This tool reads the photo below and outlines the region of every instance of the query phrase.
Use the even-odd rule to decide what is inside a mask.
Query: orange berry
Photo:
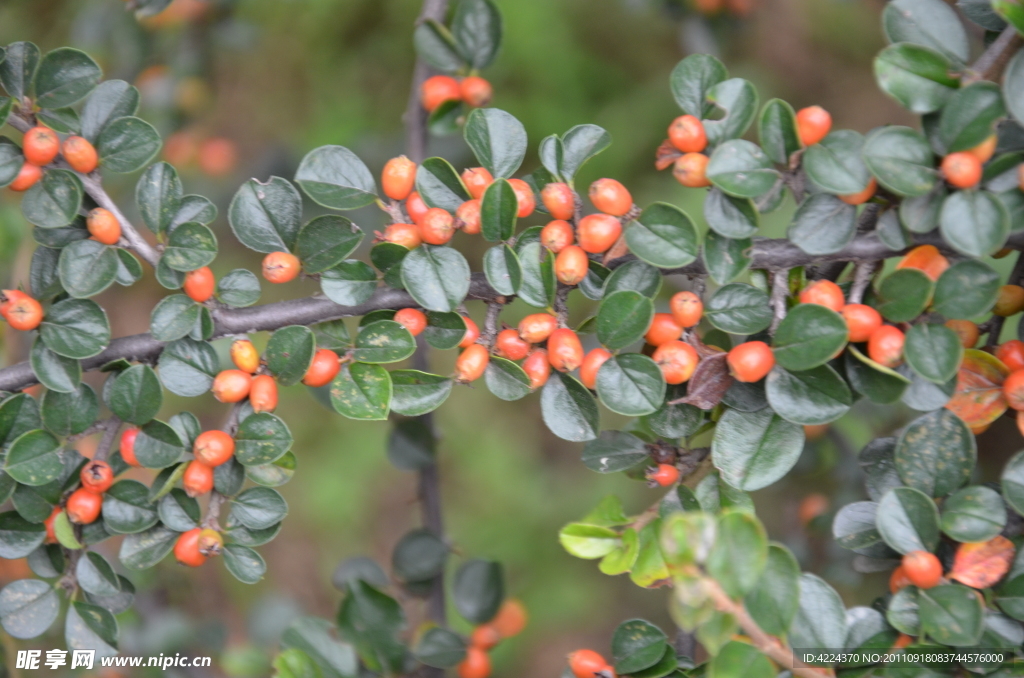
[[[314,355],[312,362],[305,375],[302,381],[305,385],[312,387],[321,387],[326,385],[332,381],[340,370],[341,364],[340,360],[337,354],[328,349],[318,349]]]
[[[706,168],[709,160],[708,156],[701,153],[692,152],[685,154],[676,160],[673,167],[673,175],[679,183],[686,187],[693,188],[710,187],[711,183],[706,176]]]
[[[700,322],[703,312],[703,304],[699,296],[693,292],[689,291],[684,291],[674,294],[671,298],[669,304],[671,312],[677,324],[685,328],[689,328],[695,326]]]
[[[493,648],[499,643],[502,637],[496,628],[491,624],[483,624],[476,627],[473,631],[470,637],[470,646],[486,651]]]
[[[262,263],[262,271],[263,277],[272,283],[278,284],[290,282],[300,275],[301,263],[296,256],[288,252],[278,251],[266,255]]]
[[[429,209],[430,209],[423,200],[421,196],[416,191],[412,191],[406,200],[406,209],[413,223],[418,226]]]
[[[877,180],[872,176],[867,187],[863,190],[857,193],[844,195],[839,196],[842,201],[851,205],[860,205],[872,198],[877,190]]]
[[[477,76],[471,76],[463,79],[460,84],[460,94],[462,99],[468,106],[475,107],[482,107],[487,105],[491,100],[493,93],[493,89],[490,83],[484,78]]]
[[[467,234],[476,234],[480,233],[482,229],[481,214],[481,201],[478,199],[472,199],[461,204],[456,211],[456,215],[455,227],[460,229]]]
[[[90,142],[81,136],[74,135],[68,137],[62,144],[62,154],[71,168],[80,173],[87,174],[95,170],[98,165],[98,155],[96,150]]]
[[[70,521],[75,524],[85,525],[93,523],[100,515],[102,507],[102,495],[80,487],[72,493],[67,500],[65,508]]]
[[[198,163],[201,171],[210,176],[224,176],[233,170],[237,163],[237,149],[234,142],[226,138],[216,137],[205,140],[200,144],[198,154]]]
[[[467,348],[472,345],[475,344],[480,335],[479,329],[476,323],[468,316],[463,316],[463,319],[466,325],[466,332],[462,340],[459,344],[459,348]]]
[[[693,115],[684,115],[676,118],[668,128],[668,136],[671,143],[676,149],[684,153],[699,152],[703,151],[707,145],[707,137],[702,122]]]
[[[214,293],[216,282],[214,275],[209,267],[203,267],[186,273],[183,288],[185,292],[190,298],[199,303],[203,303],[212,297]]]
[[[197,460],[192,460],[188,465],[182,478],[183,486],[188,496],[193,497],[200,496],[208,493],[214,488],[214,472],[212,468]]]
[[[134,448],[135,441],[140,431],[135,427],[131,427],[122,432],[121,436],[119,449],[122,459],[131,466],[136,467],[142,466],[138,461],[135,455]]]
[[[253,378],[250,390],[249,399],[254,412],[258,413],[263,412],[272,412],[276,409],[278,402],[278,389],[276,381],[272,376],[266,375],[258,375]]]
[[[232,403],[243,401],[249,394],[253,375],[245,371],[234,369],[222,370],[215,378],[211,390],[216,399],[221,402]]]
[[[1000,345],[995,351],[995,357],[999,359],[1011,372],[1015,372],[1019,370],[1024,370],[1024,342],[1017,340],[1010,340]]]
[[[1024,288],[1017,285],[1002,285],[999,290],[996,302],[992,311],[995,315],[1006,317],[1014,315],[1024,310]]]
[[[913,643],[913,637],[909,635],[904,633],[900,633],[896,640],[893,644],[892,648],[893,650],[905,648]]]
[[[612,247],[622,234],[622,226],[620,220],[613,216],[606,214],[592,214],[584,217],[579,221],[577,232],[578,245],[586,252],[600,254]]]
[[[840,311],[846,322],[849,333],[849,342],[867,342],[876,329],[882,326],[882,319],[878,311],[871,307],[863,304],[847,304]]]
[[[398,311],[394,316],[394,320],[405,327],[414,337],[422,333],[426,327],[428,322],[427,316],[420,310],[413,308],[405,308]]]
[[[575,195],[572,189],[565,183],[558,182],[547,184],[541,192],[541,200],[545,207],[553,218],[557,220],[570,220],[575,215],[576,203]]]
[[[996,134],[992,134],[987,139],[976,146],[966,150],[965,152],[975,156],[980,162],[984,163],[988,161],[994,154],[997,146],[998,138]]]
[[[501,331],[497,334],[495,345],[497,351],[499,355],[513,361],[517,361],[526,357],[530,351],[531,345],[520,337],[516,329],[509,328]]]
[[[581,365],[584,355],[582,345],[578,336],[572,329],[560,328],[553,331],[547,341],[548,360],[553,368],[562,372],[571,372]]]
[[[659,464],[658,466],[648,469],[645,474],[646,479],[654,486],[667,487],[674,484],[678,481],[680,474],[678,468],[669,464]]]
[[[419,246],[422,241],[419,228],[414,224],[395,223],[386,227],[382,238],[384,241],[401,245],[411,250]]]
[[[595,675],[604,670],[607,665],[607,663],[603,657],[595,651],[587,649],[582,649],[574,652],[568,656],[569,666],[573,674],[578,678],[595,678]]]
[[[957,319],[946,321],[945,326],[954,331],[957,335],[964,348],[972,348],[976,345],[980,335],[980,331],[977,325],[969,320]]]
[[[423,106],[427,111],[432,112],[446,101],[462,99],[459,84],[453,77],[442,75],[436,75],[423,82],[421,89],[421,101]]]
[[[597,375],[600,367],[613,356],[608,350],[600,347],[593,349],[586,354],[581,365],[579,374],[581,383],[589,389],[594,390],[596,386]]]
[[[556,256],[554,268],[556,277],[562,283],[568,285],[576,285],[586,277],[589,267],[589,259],[586,253],[580,246],[570,245],[561,250]]]
[[[534,195],[531,186],[521,179],[508,179],[509,183],[513,189],[517,199],[518,209],[517,216],[522,219],[531,215],[535,209],[536,204]]]
[[[516,636],[524,630],[527,624],[528,617],[526,609],[518,599],[505,599],[496,615],[488,624],[496,629],[502,638],[510,638]]]
[[[574,240],[574,235],[572,226],[566,221],[557,219],[550,222],[544,226],[540,233],[540,240],[542,245],[556,254],[566,247],[573,244]]]
[[[941,171],[948,182],[955,187],[963,189],[970,188],[978,184],[982,176],[982,163],[976,156],[966,152],[957,152],[946,155],[941,164]]]
[[[902,559],[902,566],[906,576],[912,584],[921,589],[929,589],[939,584],[942,577],[942,565],[935,555],[927,551],[917,550],[904,555]]]
[[[114,481],[114,474],[112,468],[106,461],[100,460],[92,460],[83,467],[80,472],[80,481],[83,488],[97,494],[101,494],[109,489],[112,485]]]
[[[908,577],[902,564],[895,568],[891,574],[889,581],[889,588],[891,593],[895,594],[901,589],[911,584],[912,583]]]
[[[120,240],[121,234],[121,227],[116,217],[109,211],[103,208],[97,207],[89,212],[86,221],[87,228],[91,236],[96,240],[106,245],[114,245]]]
[[[835,283],[829,280],[819,280],[813,282],[802,290],[799,296],[800,303],[808,304],[816,304],[824,306],[839,313],[845,305],[845,299],[841,288]]]
[[[471,646],[466,649],[465,658],[457,665],[457,673],[460,678],[488,678],[491,673],[491,662],[488,653],[480,648],[475,646]]]
[[[228,433],[218,430],[211,430],[200,433],[194,441],[193,452],[195,459],[202,464],[213,468],[229,461],[235,452],[235,441]],[[265,374],[255,379],[266,378],[273,380]]]
[[[761,341],[750,341],[741,344],[730,350],[727,355],[727,362],[730,372],[738,381],[750,383],[759,381],[769,373],[775,364],[774,354],[769,346]]]
[[[386,163],[382,171],[381,181],[384,194],[394,200],[405,200],[412,191],[415,183],[417,164],[405,156],[402,155],[391,159]]]
[[[197,544],[199,553],[204,556],[211,557],[221,555],[224,542],[223,537],[217,530],[206,528],[208,529],[202,529],[198,537]]]
[[[483,167],[466,168],[462,173],[461,177],[471,197],[475,199],[482,199],[484,193],[488,186],[492,184],[494,180],[493,176],[489,170]]]
[[[674,316],[670,313],[655,313],[650,326],[645,335],[645,341],[649,344],[656,347],[671,341],[678,340],[682,333],[683,327],[676,322]]]
[[[652,359],[659,365],[666,383],[675,385],[688,381],[692,376],[699,362],[699,358],[695,349],[684,341],[672,340],[659,345],[652,355]]]
[[[1017,411],[1024,410],[1024,370],[1018,370],[1010,374],[1003,383],[1003,392],[1009,406]]]
[[[45,543],[49,544],[53,544],[58,542],[55,531],[55,521],[57,517],[63,510],[60,506],[55,506],[50,515],[44,522],[46,533]]]
[[[801,525],[807,526],[815,519],[827,512],[829,507],[829,501],[827,497],[820,493],[814,493],[805,497],[800,503],[798,510],[798,518]]]
[[[600,211],[615,216],[623,216],[631,209],[633,202],[630,192],[618,181],[607,177],[593,181],[588,192],[588,196],[592,204]]]
[[[232,344],[230,350],[230,356],[234,364],[238,369],[253,375],[258,370],[260,362],[260,357],[259,353],[251,341],[247,339],[236,339]]]
[[[539,343],[547,339],[556,328],[558,323],[557,318],[549,313],[536,313],[528,315],[522,319],[518,325],[518,329],[520,337],[527,342],[533,344]]]
[[[23,138],[23,154],[28,162],[37,166],[44,166],[52,162],[60,152],[60,139],[54,130],[41,126],[37,126],[26,131]]]
[[[22,331],[30,331],[36,329],[42,321],[43,315],[43,310],[41,305],[38,301],[24,293],[12,290],[2,290],[2,295],[7,299],[0,308],[0,312],[12,328]]]
[[[893,368],[899,365],[902,361],[902,354],[905,337],[902,331],[892,325],[882,325],[871,334],[868,341],[868,358],[886,367]]]
[[[456,361],[456,378],[458,382],[466,383],[474,381],[483,375],[488,365],[490,356],[486,347],[480,344],[474,343],[465,348],[460,354]]]
[[[924,272],[931,280],[936,281],[949,266],[949,262],[934,245],[921,245],[908,252],[896,265],[896,269],[915,268]]]
[[[424,242],[434,245],[443,245],[451,240],[455,230],[454,220],[451,214],[442,208],[430,208],[424,216],[420,225],[420,234]]]
[[[531,390],[535,390],[543,386],[547,381],[550,375],[551,367],[546,350],[542,348],[538,348],[531,352],[523,362],[521,366],[529,378]]]
[[[832,124],[831,115],[823,108],[815,105],[801,109],[796,114],[796,123],[798,136],[805,147],[818,143],[828,135]]]
[[[171,164],[182,167],[190,165],[196,159],[198,152],[198,145],[194,135],[186,131],[179,131],[168,136],[164,143],[163,152],[163,158]]]
[[[206,557],[199,551],[199,541],[200,535],[203,531],[202,528],[196,527],[181,534],[176,541],[173,549],[175,558],[180,564],[192,567],[199,567],[206,561]]]
[[[16,178],[7,186],[13,191],[18,192],[22,192],[27,190],[41,179],[43,175],[43,169],[26,161],[22,166]]]
[[[11,307],[18,301],[25,298],[29,298],[29,295],[20,290],[2,290],[0,294],[0,316],[6,318]]]

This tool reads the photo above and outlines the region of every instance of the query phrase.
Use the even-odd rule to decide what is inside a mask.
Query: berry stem
[[[773,272],[772,277],[770,303],[773,310],[773,316],[769,331],[770,334],[774,335],[775,331],[786,315],[787,310],[786,305],[786,299],[788,295],[788,287],[789,269],[778,269]]]
[[[95,452],[93,459],[99,461],[105,461],[109,455],[114,443],[121,428],[122,422],[116,415],[112,415],[111,417],[103,422],[102,427],[104,432]]]

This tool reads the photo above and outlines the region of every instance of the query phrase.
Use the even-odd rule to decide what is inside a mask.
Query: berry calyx
[[[571,220],[575,214],[576,204],[574,191],[565,183],[558,182],[547,184],[541,191],[541,202],[555,220]]]
[[[1014,339],[1003,343],[995,351],[995,356],[1012,372],[1024,369],[1024,341]]]
[[[623,216],[631,209],[633,202],[630,192],[618,181],[610,178],[604,178],[593,181],[588,192],[588,196],[592,204],[600,211],[615,216]]]
[[[799,296],[800,303],[807,304],[819,304],[839,313],[845,305],[845,298],[841,288],[835,283],[829,280],[823,280],[813,282],[802,290]]]
[[[215,378],[211,388],[214,397],[220,402],[231,403],[239,402],[248,397],[251,387],[252,377],[250,373],[235,369],[222,370]]]
[[[561,372],[571,372],[581,365],[584,355],[582,345],[578,336],[573,330],[566,328],[560,328],[553,331],[547,341],[547,349],[549,361],[552,367]]]
[[[598,653],[589,649],[581,649],[572,653],[568,656],[569,668],[576,678],[593,678],[603,671],[608,665],[605,659]]]
[[[678,480],[680,474],[678,468],[669,464],[661,464],[647,470],[645,476],[651,486],[657,486],[666,487],[675,484]]]
[[[425,80],[421,87],[421,103],[428,112],[432,112],[447,101],[462,99],[459,84],[453,77],[442,75],[436,75]]]
[[[572,226],[567,221],[560,219],[555,219],[544,226],[540,233],[540,241],[542,245],[552,252],[557,254],[567,247],[573,244],[574,240],[574,235]]]
[[[712,185],[706,174],[706,168],[709,161],[709,157],[701,153],[692,152],[685,154],[677,159],[673,166],[673,175],[681,185],[691,188],[700,188]]]
[[[410,250],[419,246],[422,242],[419,229],[415,224],[395,223],[386,227],[381,240],[403,246]]]
[[[584,217],[580,220],[577,229],[577,236],[578,244],[585,252],[598,254],[603,253],[613,246],[622,234],[622,226],[620,220],[613,216],[606,214],[592,214]]]
[[[43,169],[26,161],[22,166],[17,176],[8,186],[13,191],[18,192],[22,192],[27,190],[41,179],[43,175]]]
[[[522,219],[531,215],[535,209],[536,205],[535,198],[531,187],[524,181],[520,179],[509,179],[508,182],[512,187],[517,199],[518,209],[517,216]]]
[[[114,245],[120,240],[121,234],[121,227],[116,217],[109,211],[103,208],[97,207],[89,212],[86,221],[86,226],[92,238],[106,245]]]
[[[288,252],[278,251],[267,254],[262,263],[262,273],[264,278],[272,283],[278,284],[290,282],[300,275],[301,263],[297,256]]]
[[[699,152],[703,151],[707,145],[707,139],[705,130],[701,121],[693,115],[684,115],[676,118],[668,128],[668,137],[672,145],[678,150],[684,153]]]
[[[864,304],[846,304],[840,312],[847,324],[849,335],[849,341],[858,343],[868,341],[873,333],[882,325],[882,316],[873,308]]]
[[[109,489],[112,485],[114,481],[114,473],[112,468],[106,461],[100,460],[92,460],[83,467],[80,472],[80,480],[83,488],[97,494],[101,494]]]
[[[140,430],[135,427],[131,427],[122,432],[120,442],[119,449],[122,459],[132,467],[139,467],[141,466],[136,457],[134,449],[135,442]]]
[[[889,325],[882,325],[873,332],[868,340],[868,357],[875,362],[889,368],[894,368],[902,362],[902,354],[905,337],[904,333],[896,327]]]
[[[498,333],[495,341],[495,346],[499,355],[510,360],[517,361],[526,357],[530,351],[531,345],[520,337],[516,329],[509,328],[503,330]]]
[[[260,362],[260,357],[259,353],[251,341],[247,339],[235,339],[230,348],[230,356],[233,363],[238,369],[249,374],[253,374],[258,370]]]
[[[454,234],[455,229],[454,220],[451,214],[442,208],[430,208],[423,217],[420,225],[420,234],[424,242],[434,245],[442,245],[448,243]]]
[[[669,302],[670,310],[677,323],[684,328],[689,328],[697,325],[701,320],[703,313],[703,304],[699,296],[693,292],[689,291],[682,291],[673,295]]]
[[[340,370],[341,364],[338,355],[329,349],[318,349],[315,353],[311,364],[302,380],[303,384],[313,387],[321,387],[326,385],[332,381]]]
[[[489,362],[490,357],[487,348],[480,344],[474,343],[464,349],[457,359],[455,368],[456,374],[456,380],[462,383],[468,383],[476,380],[483,376]]]
[[[227,462],[233,456],[235,449],[235,441],[228,433],[218,430],[211,430],[200,433],[194,441],[193,452],[196,460],[209,467],[215,467]]]
[[[816,105],[798,110],[795,117],[798,136],[802,144],[806,146],[817,144],[827,136],[831,128],[832,122],[831,114],[821,107]]]
[[[538,348],[531,352],[523,362],[521,366],[524,371],[530,379],[530,389],[535,390],[543,386],[547,381],[550,375],[551,367],[548,357],[548,353],[546,349]]]
[[[940,276],[950,265],[948,259],[933,245],[921,245],[908,252],[896,265],[895,269],[914,268],[922,271],[933,281],[937,281]]]
[[[548,313],[537,313],[528,315],[522,319],[518,325],[519,336],[525,341],[531,344],[536,344],[546,340],[557,327],[558,322],[556,317]]]
[[[22,331],[30,331],[36,329],[42,321],[43,311],[41,304],[35,299],[20,291],[8,290],[2,290],[1,294],[5,300],[0,308],[0,313],[7,321],[12,328]]]
[[[462,316],[466,327],[466,332],[459,344],[459,348],[467,348],[476,342],[480,335],[479,327],[477,325],[469,316]]]
[[[774,366],[775,362],[774,355],[771,349],[764,341],[750,341],[741,344],[730,350],[727,355],[727,362],[730,372],[735,379],[742,382],[750,383],[759,381],[766,376]]]
[[[197,527],[187,531],[181,534],[176,541],[173,549],[175,558],[180,564],[192,567],[198,567],[205,563],[206,557],[199,550],[199,537],[203,530]]]
[[[455,227],[470,235],[478,234],[482,231],[481,210],[482,204],[480,199],[473,199],[463,203],[457,208],[455,216]]]
[[[255,413],[266,412],[272,412],[276,409],[278,402],[278,388],[275,379],[269,375],[256,375],[252,381],[249,397],[250,403]]]
[[[945,156],[940,167],[943,175],[948,183],[955,187],[963,189],[970,188],[978,184],[982,177],[983,170],[981,161],[973,154],[966,152],[956,152]]]
[[[383,167],[381,179],[382,189],[386,196],[394,200],[405,200],[413,190],[417,169],[417,164],[405,156],[402,155],[391,159]]]
[[[187,467],[182,478],[183,486],[188,496],[193,497],[200,496],[206,494],[212,490],[214,486],[214,473],[213,469],[197,459],[190,462]]]
[[[406,209],[411,220],[418,226],[421,222],[423,217],[430,208],[426,204],[417,191],[412,191],[406,200]]]
[[[903,556],[901,565],[907,578],[916,586],[921,589],[929,589],[939,584],[942,577],[942,567],[940,562],[934,554],[921,550],[909,552]]]
[[[216,281],[214,275],[209,267],[203,267],[186,273],[183,288],[187,296],[199,303],[203,303],[210,299],[214,293],[216,285]]]
[[[598,346],[586,354],[580,367],[579,375],[581,383],[589,389],[593,391],[596,387],[596,381],[599,369],[613,355],[607,350]]]
[[[661,345],[652,353],[652,358],[661,370],[666,383],[674,385],[684,383],[690,379],[698,366],[699,358],[695,349],[687,343],[679,340],[672,340]]]
[[[677,322],[671,313],[655,313],[650,326],[645,335],[645,341],[649,344],[656,347],[671,341],[679,339],[683,330],[682,326]]]
[[[562,283],[568,285],[576,285],[585,278],[589,269],[589,259],[586,252],[580,247],[576,245],[570,245],[563,248],[556,256],[554,267],[556,278]]]
[[[197,540],[197,547],[200,554],[207,557],[214,557],[220,555],[223,551],[224,540],[222,535],[217,530],[206,528],[201,530]]]
[[[872,176],[867,186],[861,191],[853,194],[841,195],[838,197],[844,202],[851,205],[859,205],[864,203],[873,197],[877,190],[877,180]]]
[[[511,638],[522,632],[527,625],[528,615],[524,605],[519,600],[509,598],[504,601],[495,617],[488,624],[496,629],[502,638]]]
[[[491,673],[491,662],[489,656],[486,651],[478,647],[472,645],[467,648],[465,658],[457,665],[457,673],[460,678],[488,678]]]
[[[80,173],[87,174],[95,170],[98,165],[98,155],[96,150],[90,142],[81,136],[74,135],[69,137],[62,143],[61,152],[70,167]]]
[[[395,313],[394,320],[406,328],[413,337],[417,336],[423,332],[428,323],[428,319],[426,315],[418,309],[412,308],[404,308]]]
[[[477,108],[485,106],[491,101],[493,94],[493,89],[490,83],[484,78],[477,76],[470,76],[463,79],[460,83],[460,94],[462,99],[468,106]]]
[[[30,163],[37,166],[44,166],[52,162],[60,152],[60,138],[54,130],[41,126],[36,126],[25,132],[23,139],[23,153],[26,160]]]
[[[487,169],[483,167],[466,168],[461,175],[462,180],[466,187],[471,197],[475,199],[482,199],[484,193],[487,188],[494,180],[492,173]]]
[[[79,488],[69,496],[65,506],[66,512],[70,521],[75,524],[86,525],[93,523],[99,517],[102,507],[102,495],[90,491],[84,488]]]

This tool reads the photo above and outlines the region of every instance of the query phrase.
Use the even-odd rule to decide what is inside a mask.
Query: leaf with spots
[[[987,541],[961,544],[957,549],[953,565],[948,577],[973,588],[980,589],[991,587],[1004,577],[1010,568],[1015,550],[1013,543],[1005,537],[998,535]]]
[[[973,435],[962,420],[947,409],[940,409],[921,416],[905,428],[897,443],[895,454],[896,469],[904,483],[932,497],[942,497],[959,488],[969,479],[976,461],[976,443]]]

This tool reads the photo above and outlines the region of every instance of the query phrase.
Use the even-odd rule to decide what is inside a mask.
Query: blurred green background
[[[180,167],[187,191],[205,194],[219,204],[222,255],[213,267],[218,276],[235,267],[259,268],[259,256],[234,242],[223,214],[237,186],[248,177],[291,176],[304,153],[319,144],[342,144],[355,150],[375,172],[404,146],[402,122],[414,59],[410,37],[420,2],[413,0],[176,0],[168,11],[139,24],[118,0],[0,0],[0,44],[29,39],[45,50],[68,44],[92,53],[108,77],[133,81],[143,92],[142,114],[172,139],[164,152]],[[884,43],[879,22],[880,0],[756,0],[749,14],[700,15],[687,3],[668,0],[495,0],[505,15],[505,40],[497,63],[485,73],[496,89],[493,104],[522,119],[532,140],[524,170],[536,168],[536,141],[585,121],[607,127],[615,143],[581,172],[579,187],[605,175],[625,182],[640,205],[657,199],[675,203],[699,219],[703,191],[687,190],[653,167],[654,153],[677,109],[668,90],[668,73],[690,51],[715,51],[735,74],[754,81],[764,101],[777,95],[800,107],[817,103],[832,111],[835,126],[859,129],[914,120],[876,90],[870,60]],[[631,512],[639,512],[660,495],[621,475],[597,476],[578,463],[581,446],[558,440],[541,425],[538,398],[504,404],[481,388],[458,387],[437,416],[447,529],[457,556],[495,558],[505,563],[509,593],[524,600],[533,620],[524,634],[495,651],[496,675],[559,675],[566,653],[585,644],[606,652],[611,631],[622,619],[641,615],[669,628],[665,590],[640,590],[627,580],[600,575],[594,563],[572,559],[557,543],[558,527],[583,515],[606,494],[618,494]],[[268,675],[266,660],[281,629],[296,612],[333,617],[340,595],[330,584],[332,569],[345,557],[367,553],[387,565],[391,546],[419,520],[414,476],[389,466],[385,452],[389,423],[355,424],[319,406],[301,386],[284,389],[279,413],[293,430],[299,471],[282,490],[291,510],[279,538],[260,550],[269,564],[267,579],[251,588],[234,581],[217,561],[189,572],[167,560],[153,571],[130,574],[140,590],[135,610],[122,615],[123,652],[131,654],[185,651],[214,654],[224,660],[216,672],[190,675]],[[850,554],[837,548],[828,535],[832,512],[864,495],[854,454],[872,437],[903,424],[911,412],[864,404],[809,444],[799,465],[785,481],[755,495],[759,510],[773,537],[792,547],[804,568],[823,573],[850,603],[868,603],[884,590],[885,575],[856,574]],[[13,194],[0,194],[0,281],[6,287],[26,282],[32,243]],[[119,288],[102,294],[116,336],[146,331],[151,307],[166,292],[149,277],[129,291]],[[209,397],[190,400],[170,397],[162,417],[188,407],[209,427],[217,426],[227,409]],[[1004,452],[982,464],[989,471],[1020,443],[1015,430],[1003,420],[980,440]],[[474,163],[462,138],[432,138],[430,155],[444,155],[460,168]],[[134,219],[133,176],[112,175],[107,186]],[[824,493],[830,507],[806,526],[798,519],[800,502],[810,493]],[[314,282],[264,290],[263,302],[316,292]],[[782,236],[793,206],[788,205],[765,220],[765,235]],[[26,357],[25,338],[9,334],[4,340],[8,365]],[[384,225],[376,208],[355,212],[354,220],[368,233]],[[477,266],[484,244],[460,234],[457,244]],[[455,356],[433,357],[434,372],[447,373]],[[15,562],[0,571],[5,580],[26,576]],[[63,646],[58,633],[35,644],[36,648]],[[517,303],[502,318],[513,324],[525,311]],[[661,303],[685,281],[667,279]],[[480,322],[483,308],[471,301],[468,309]],[[412,621],[420,619],[419,603],[408,604]],[[573,314],[582,320],[588,308],[580,304]],[[217,342],[226,363],[227,339]]]

